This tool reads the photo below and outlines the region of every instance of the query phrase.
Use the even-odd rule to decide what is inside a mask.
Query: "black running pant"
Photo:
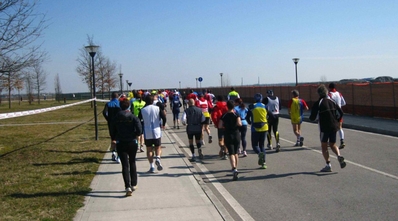
[[[121,142],[117,143],[117,152],[119,157],[120,157],[122,168],[122,174],[125,185],[125,188],[132,187],[137,185],[137,175],[136,160],[136,156],[138,145],[137,140],[134,140],[130,142]]]

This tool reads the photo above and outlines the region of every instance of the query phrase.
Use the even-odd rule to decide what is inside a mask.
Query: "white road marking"
[[[376,169],[359,164],[352,161],[346,160],[345,161],[346,163],[350,163],[351,164],[367,170],[383,175],[394,179],[398,180],[398,176],[393,175]],[[322,151],[317,150],[304,146],[303,147],[305,148],[312,151],[322,154]],[[282,140],[288,143],[295,144],[295,143],[289,140],[288,140],[281,138],[279,139]],[[331,158],[337,159],[337,157],[333,155],[330,155]],[[382,135],[380,136],[384,136],[386,135]]]
[[[204,165],[198,162],[196,162],[196,164],[206,177],[223,197],[234,210],[242,220],[249,221],[254,221],[253,217],[250,216],[250,215],[240,204],[223,186],[208,170]],[[175,133],[170,133],[168,134],[172,134],[174,138],[179,146],[185,146],[185,145],[182,141]]]

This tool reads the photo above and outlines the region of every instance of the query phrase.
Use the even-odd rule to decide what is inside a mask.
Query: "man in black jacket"
[[[119,159],[116,155],[116,143],[114,142],[115,138],[113,133],[111,129],[111,123],[113,119],[120,110],[121,110],[120,105],[118,98],[118,93],[114,92],[113,92],[111,96],[112,96],[110,101],[106,103],[102,112],[103,115],[107,122],[108,126],[109,133],[111,138],[111,145],[110,149],[112,153],[112,160],[114,161],[118,161],[119,163]]]
[[[195,137],[196,144],[198,149],[199,158],[203,160],[203,155],[201,147],[202,124],[205,120],[205,117],[201,109],[195,106],[195,102],[193,99],[189,99],[188,103],[189,107],[184,111],[183,116],[183,122],[186,122],[187,127],[186,128],[187,135],[189,140],[189,145],[192,155],[191,162],[195,162],[195,153],[194,149],[193,138]]]
[[[326,162],[326,166],[320,172],[332,172],[330,161],[328,149],[328,144],[332,150],[336,155],[340,164],[340,167],[343,168],[346,166],[344,159],[340,154],[339,149],[336,145],[336,134],[339,129],[339,120],[343,117],[343,112],[339,106],[332,100],[327,96],[328,92],[327,88],[323,84],[318,87],[317,92],[320,98],[319,98],[318,102],[315,102],[311,110],[310,120],[315,121],[317,118],[319,123],[322,153],[324,158]]]
[[[136,159],[136,155],[138,146],[137,137],[142,134],[142,128],[140,120],[133,114],[128,110],[130,103],[126,98],[120,102],[121,111],[117,113],[112,122],[112,126],[111,128],[112,132],[115,136],[116,148],[121,161],[123,179],[125,184],[126,192],[126,196],[131,196],[133,191],[137,188],[137,178]]]

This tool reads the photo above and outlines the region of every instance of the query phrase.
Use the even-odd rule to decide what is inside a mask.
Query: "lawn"
[[[99,140],[95,142],[95,137],[93,109],[89,102],[70,107],[35,115],[0,120],[0,212],[0,220],[72,220],[77,210],[83,206],[84,197],[90,190],[89,186],[109,146],[109,136],[106,123],[101,113],[104,103],[98,103],[98,118]],[[36,104],[30,105],[26,102],[12,104],[12,109],[8,109],[8,102],[3,102],[0,106],[0,113],[4,113],[55,106],[64,104],[53,101],[42,101],[40,105]]]

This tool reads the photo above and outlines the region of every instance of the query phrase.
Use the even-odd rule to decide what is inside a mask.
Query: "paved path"
[[[91,184],[92,192],[86,196],[85,206],[78,210],[74,220],[187,220],[234,220],[218,199],[206,185],[197,173],[192,165],[171,136],[166,130],[162,139],[163,147],[162,162],[165,170],[151,174],[145,172],[150,168],[145,153],[137,153],[138,181],[138,190],[134,192],[132,197],[125,197],[124,187],[120,165],[110,160],[110,153],[105,154],[104,158],[100,166],[98,171]],[[393,120],[362,117],[347,115],[344,118],[344,127],[391,135],[398,136],[398,120]],[[287,110],[283,109],[281,115],[286,117]],[[307,117],[310,112],[306,112]]]

